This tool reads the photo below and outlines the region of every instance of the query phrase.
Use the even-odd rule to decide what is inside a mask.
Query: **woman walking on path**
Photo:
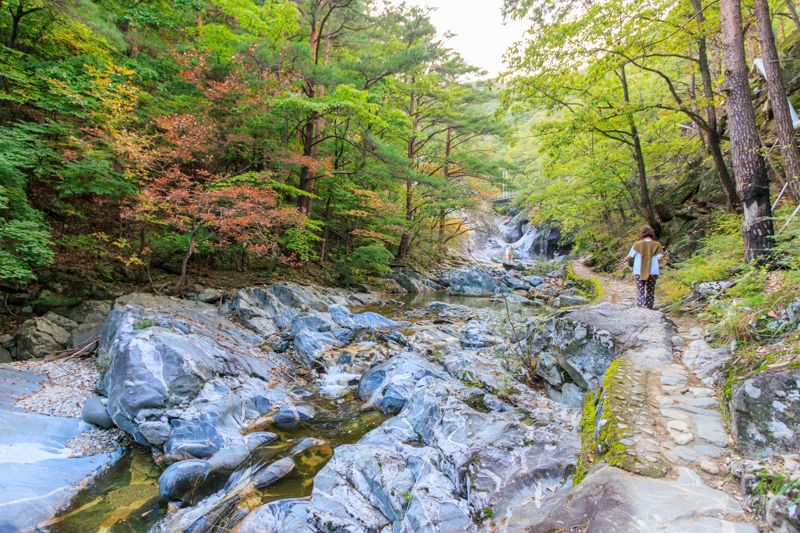
[[[634,258],[633,270],[637,283],[637,307],[652,309],[654,305],[656,284],[659,273],[659,259],[663,257],[663,247],[655,238],[655,233],[653,229],[645,226],[640,235],[641,239],[633,245],[626,259]]]

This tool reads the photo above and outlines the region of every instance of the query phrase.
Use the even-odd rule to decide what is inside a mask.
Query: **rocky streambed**
[[[284,283],[244,289],[226,299],[209,303],[139,294],[118,299],[102,327],[95,364],[102,376],[96,384],[96,395],[84,404],[83,420],[98,426],[122,429],[133,448],[108,452],[97,465],[85,466],[71,486],[74,492],[50,504],[51,516],[15,513],[7,529],[48,531],[540,531],[597,523],[597,531],[620,531],[612,523],[635,523],[634,531],[665,530],[672,521],[702,532],[722,526],[747,531],[741,506],[720,490],[705,485],[692,469],[680,462],[687,452],[674,443],[661,449],[657,432],[667,422],[647,407],[657,395],[653,383],[673,383],[674,329],[661,315],[605,304],[557,311],[546,304],[587,303],[556,274],[540,278],[526,273],[464,268],[444,274],[429,286],[447,288],[404,304],[370,294]],[[713,459],[727,453],[727,444],[711,430],[713,407],[709,400],[676,398],[688,408],[712,410],[700,414],[704,434],[715,438],[713,450],[698,432],[696,448]],[[602,428],[622,412],[653,434],[615,432],[612,436]],[[641,496],[649,491],[677,500],[673,515],[658,512],[659,503]],[[0,506],[20,505],[24,499],[7,496]],[[668,399],[673,392],[666,384],[660,394]],[[633,398],[617,406],[616,396]],[[66,450],[66,438],[52,446]],[[34,471],[18,465],[24,477]],[[618,375],[628,387],[614,385]]]

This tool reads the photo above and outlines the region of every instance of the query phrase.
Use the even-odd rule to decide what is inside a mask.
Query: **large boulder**
[[[489,272],[481,269],[473,268],[463,268],[448,272],[442,278],[442,283],[448,287],[448,293],[452,295],[479,296],[491,296],[495,294],[498,289],[498,284]]]
[[[115,424],[130,434],[139,444],[162,447],[168,455],[207,458],[226,446],[247,444],[242,429],[248,421],[276,408],[296,402],[289,391],[288,363],[274,354],[263,352],[259,347],[262,339],[224,318],[211,305],[149,295],[131,295],[119,299],[101,335],[99,351],[100,364],[109,365],[98,387],[108,397],[107,410]]]
[[[74,326],[73,322],[52,312],[45,316],[29,319],[24,322],[16,333],[14,355],[18,359],[42,358],[56,354],[69,346],[70,340],[70,333],[67,328]]]
[[[312,312],[325,312],[330,305],[337,305],[355,307],[379,302],[375,296],[364,293],[355,293],[340,289],[323,288],[286,282],[272,285],[248,288],[238,291],[231,302],[229,311],[258,334],[268,336],[291,327],[295,317]]]
[[[409,267],[396,267],[391,274],[391,279],[395,281],[398,285],[408,293],[415,294],[441,290],[441,286],[417,271]]]
[[[540,507],[521,510],[501,523],[498,529],[511,533],[524,532],[577,531],[646,533],[657,531],[710,533],[722,531],[734,533],[757,533],[756,527],[736,520],[745,517],[743,509],[736,500],[721,491],[708,487],[695,472],[687,468],[679,467],[677,479],[658,479],[632,474],[617,468],[602,464],[590,472],[589,476],[574,488],[561,492],[558,497],[544,502]]]
[[[535,343],[542,353],[541,361],[550,362],[554,358],[562,370],[583,390],[595,390],[611,362],[624,353],[641,365],[655,366],[672,361],[672,328],[660,312],[605,303],[589,307],[578,308],[565,312],[536,327],[530,334],[536,338]],[[552,371],[552,365],[536,370],[541,376],[548,376],[551,383],[557,380],[557,374]]]
[[[304,365],[310,368],[321,364],[320,358],[325,352],[334,348],[340,348],[350,343],[358,334],[367,333],[391,332],[403,324],[386,318],[379,314],[372,312],[366,312],[354,314],[342,305],[334,304],[328,307],[328,313],[315,312],[296,316],[293,320],[291,326],[291,336],[294,342],[294,346]]]
[[[477,531],[481,520],[516,513],[519,507],[538,505],[568,483],[575,464],[577,436],[564,428],[566,420],[557,421],[555,411],[544,409],[537,410],[537,425],[522,424],[517,412],[489,394],[484,395],[485,412],[470,406],[479,390],[466,385],[438,365],[412,352],[398,355],[367,373],[362,380],[358,396],[385,413],[397,415],[366,435],[357,444],[336,447],[333,458],[316,476],[310,502],[298,510],[292,504],[285,513],[274,502],[245,521],[254,527],[257,520],[264,524],[291,519],[293,524],[304,515],[311,530],[340,531],[417,531],[450,532]],[[467,365],[476,369],[472,379],[500,380],[496,367],[484,374],[477,366]],[[453,358],[462,361],[476,352],[453,352]],[[458,374],[467,376],[463,368]]]
[[[747,379],[734,388],[730,403],[731,425],[738,448],[749,456],[766,457],[776,453],[800,453],[800,368],[766,369]]]

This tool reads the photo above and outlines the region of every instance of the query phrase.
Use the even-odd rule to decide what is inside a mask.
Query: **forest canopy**
[[[471,181],[489,182],[502,174],[502,163],[484,155],[483,140],[504,137],[507,129],[491,117],[487,86],[473,81],[477,71],[442,43],[425,10],[356,0],[158,0],[143,2],[75,0],[2,0],[0,14],[0,283],[27,284],[55,260],[61,268],[143,280],[158,266],[180,273],[179,286],[194,263],[235,265],[238,269],[316,262],[334,265],[340,277],[352,279],[351,254],[359,258],[359,271],[378,272],[394,259],[433,261],[464,231],[458,212],[473,202]]]

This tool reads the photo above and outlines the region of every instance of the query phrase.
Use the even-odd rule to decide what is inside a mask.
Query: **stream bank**
[[[26,517],[18,530],[88,531],[547,531],[588,526],[601,531],[675,531],[756,531],[725,472],[737,459],[720,414],[720,400],[695,363],[709,358],[684,355],[694,333],[674,326],[663,314],[611,302],[628,293],[624,284],[603,279],[605,303],[590,304],[568,272],[586,272],[557,263],[544,273],[539,265],[463,265],[439,274],[434,282],[440,290],[394,300],[372,294],[285,283],[247,288],[213,303],[135,294],[118,299],[103,327],[96,362],[102,372],[94,405],[137,443],[138,449],[109,457],[105,476],[97,466],[81,479],[86,487],[56,519]]]

